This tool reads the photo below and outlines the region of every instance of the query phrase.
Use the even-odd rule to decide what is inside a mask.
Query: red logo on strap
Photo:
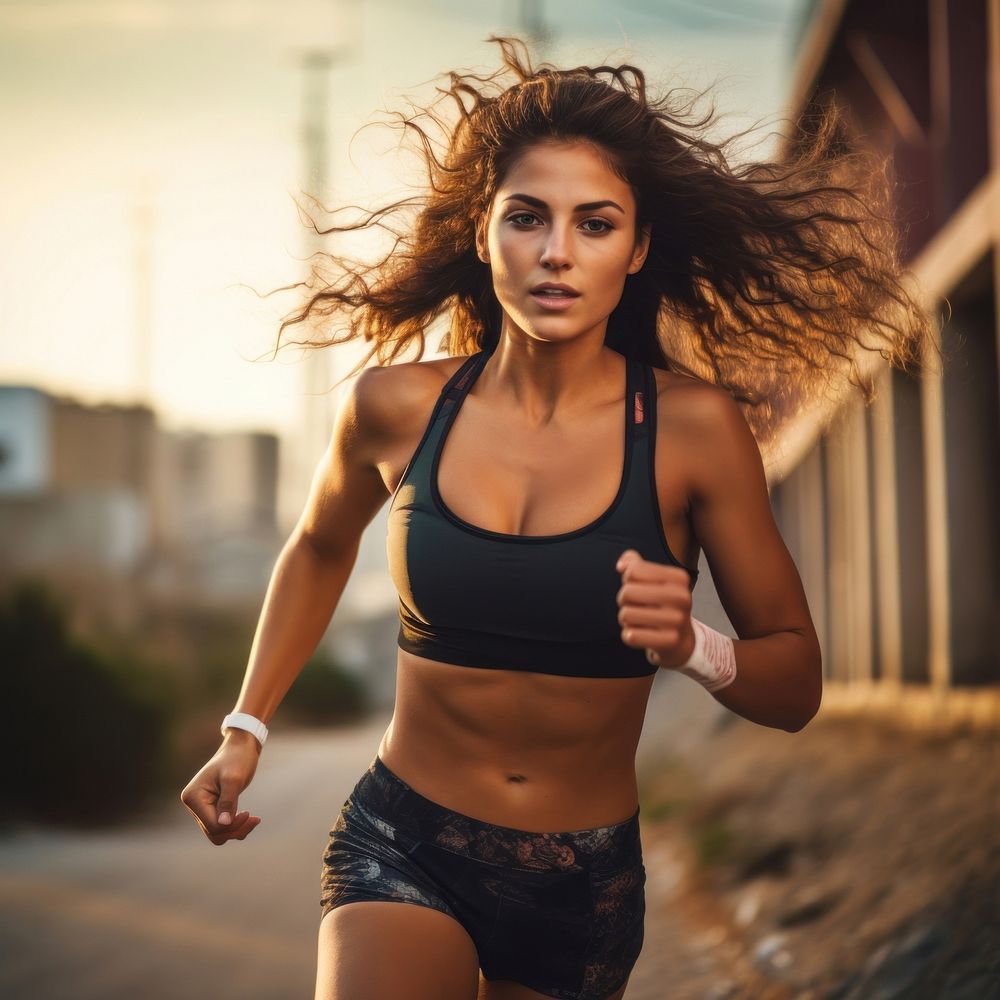
[[[643,395],[642,391],[636,391],[634,395],[634,423],[638,424],[642,423],[644,418],[643,401]]]

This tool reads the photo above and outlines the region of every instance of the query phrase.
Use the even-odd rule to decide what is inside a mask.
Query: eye
[[[508,216],[507,221],[511,222],[515,225],[523,225],[515,220],[526,218],[533,219],[538,217],[532,213],[524,211],[515,213],[510,216]]]
[[[614,226],[606,220],[598,218],[591,218],[584,221],[581,225],[588,226],[595,223],[602,228],[588,228],[584,231],[597,235],[614,230]],[[534,213],[526,211],[513,213],[505,220],[520,228],[531,228],[530,223],[526,223],[519,221],[524,219],[533,220],[540,218]]]

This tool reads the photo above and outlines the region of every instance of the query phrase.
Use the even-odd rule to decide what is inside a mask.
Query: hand
[[[249,810],[236,811],[238,795],[250,784],[256,770],[260,749],[255,737],[246,731],[229,729],[219,750],[191,780],[182,792],[180,798],[211,842],[219,847],[232,839],[243,840],[261,822],[261,817],[251,815]]]
[[[695,636],[690,615],[692,604],[688,572],[680,567],[644,560],[635,549],[627,549],[619,558],[616,567],[622,575],[623,585],[617,594],[618,620],[622,628],[621,638],[625,645],[653,650],[659,657],[659,666],[666,669],[675,668],[687,662],[694,650]]]

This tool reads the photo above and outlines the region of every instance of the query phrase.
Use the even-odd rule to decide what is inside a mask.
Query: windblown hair
[[[409,116],[395,112],[404,134],[416,136],[429,181],[427,190],[370,212],[357,224],[315,229],[322,236],[379,226],[396,238],[382,259],[366,264],[327,253],[313,255],[332,264],[332,280],[321,279],[314,263],[311,280],[284,288],[308,287],[313,293],[299,310],[283,317],[277,341],[288,326],[341,313],[348,321],[341,334],[298,343],[321,348],[361,337],[374,344],[352,374],[376,356],[379,364],[392,363],[414,343],[421,359],[429,324],[450,310],[450,327],[439,347],[456,356],[494,348],[498,341],[502,317],[489,268],[476,254],[476,228],[485,226],[496,190],[511,165],[533,144],[553,140],[588,141],[635,192],[638,226],[652,225],[651,245],[642,269],[627,278],[621,300],[609,317],[605,344],[620,353],[721,385],[740,401],[757,437],[768,437],[780,419],[845,374],[870,403],[876,392],[861,352],[875,352],[902,371],[920,371],[931,320],[907,283],[899,258],[900,230],[892,216],[893,186],[889,159],[873,150],[845,145],[843,120],[833,104],[803,120],[779,160],[733,166],[726,151],[745,131],[718,144],[706,138],[717,113],[695,114],[696,101],[673,89],[657,100],[647,94],[644,72],[630,64],[558,69],[546,63],[533,67],[526,45],[517,38],[490,36],[501,47],[503,68],[488,76],[451,72],[441,99]],[[455,105],[457,120],[434,110],[445,98]],[[428,118],[440,133],[442,149],[417,119]],[[406,221],[395,228],[384,220],[394,216]]]

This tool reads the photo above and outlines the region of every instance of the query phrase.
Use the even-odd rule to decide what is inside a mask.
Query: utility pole
[[[153,264],[152,255],[152,243],[155,220],[152,197],[152,185],[146,180],[139,184],[134,193],[131,210],[134,245],[134,280],[133,357],[133,389],[138,405],[151,405],[152,388],[151,381],[153,328],[152,319]]]
[[[518,29],[531,44],[532,54],[542,60],[546,58],[555,35],[545,20],[543,6],[543,0],[518,0]]]
[[[308,202],[323,203],[328,193],[328,157],[329,73],[336,56],[332,50],[318,49],[304,52],[301,61],[304,77],[301,138],[304,157],[304,176],[302,190]],[[302,363],[302,386],[303,392],[302,421],[297,437],[304,447],[303,457],[308,466],[314,466],[326,446],[332,427],[330,391],[333,368],[329,349],[308,349]],[[321,237],[309,227],[305,236],[307,260],[321,248]],[[309,205],[310,215],[315,207]]]
[[[338,395],[330,390],[337,378],[336,361],[332,349],[310,348],[304,350],[300,365],[301,401],[298,420],[290,436],[283,443],[282,471],[279,476],[279,519],[283,530],[294,525],[304,505],[315,469],[329,442]],[[349,46],[341,45],[311,48],[297,52],[295,57],[302,76],[303,85],[299,135],[301,145],[303,170],[301,190],[309,216],[317,216],[320,206],[330,203],[329,135],[328,126],[330,115],[330,72],[336,63],[347,58]],[[305,231],[303,248],[308,262],[323,246],[322,237],[309,226]]]

